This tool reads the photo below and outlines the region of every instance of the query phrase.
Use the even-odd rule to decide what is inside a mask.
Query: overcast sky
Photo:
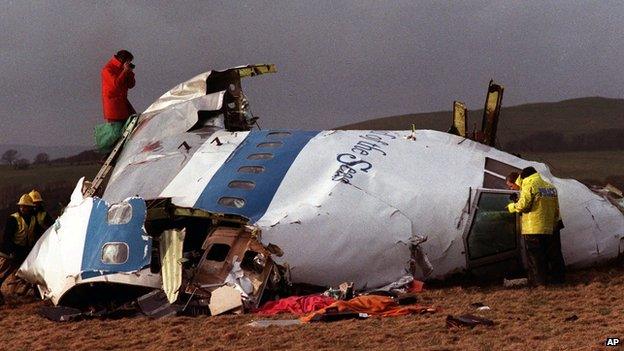
[[[145,109],[152,101],[173,86],[201,72],[252,63],[277,63],[278,73],[245,80],[243,85],[263,128],[324,129],[368,119],[393,115],[451,109],[453,99],[465,100],[470,110],[482,107],[486,86],[491,77],[505,86],[504,106],[588,96],[622,97],[624,84],[624,1],[378,1],[205,1],[115,1],[0,1],[0,119],[0,144],[14,143],[44,145],[91,145],[93,125],[101,122],[100,70],[113,53],[124,47],[135,54],[137,84],[129,96],[138,111]]]

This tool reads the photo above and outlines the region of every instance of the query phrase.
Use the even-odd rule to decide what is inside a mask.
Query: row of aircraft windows
[[[244,207],[246,203],[245,199],[236,197],[228,197],[227,196],[219,198],[218,203],[223,206],[236,208],[240,208]],[[244,180],[233,180],[228,185],[229,188],[251,190],[255,188],[255,182]],[[242,166],[236,171],[239,173],[258,174],[262,173],[267,169],[263,166]],[[271,153],[264,152],[251,154],[246,158],[249,160],[270,160],[275,156]],[[277,148],[284,144],[280,141],[268,141],[257,144],[256,148]],[[267,139],[281,139],[290,136],[291,132],[276,131],[278,132],[271,132],[267,134]]]

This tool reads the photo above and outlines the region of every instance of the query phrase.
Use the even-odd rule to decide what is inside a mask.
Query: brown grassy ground
[[[43,302],[19,302],[0,308],[0,348],[6,350],[43,350],[56,349],[87,350],[96,349],[215,350],[236,349],[257,350],[280,349],[309,350],[339,349],[440,350],[580,350],[603,349],[606,337],[624,337],[624,268],[620,266],[586,270],[570,274],[570,283],[562,287],[506,289],[498,285],[484,287],[456,285],[429,289],[421,294],[421,304],[438,306],[442,310],[433,314],[391,318],[371,318],[364,320],[282,327],[254,328],[246,324],[261,318],[254,315],[208,317],[176,317],[154,320],[141,317],[116,320],[95,320],[66,323],[55,323],[38,316],[37,311]],[[473,329],[446,329],[445,318],[447,314],[475,313],[470,303],[481,302],[493,308],[482,315],[496,321],[495,327],[478,326]],[[577,321],[564,321],[572,315],[579,316]]]

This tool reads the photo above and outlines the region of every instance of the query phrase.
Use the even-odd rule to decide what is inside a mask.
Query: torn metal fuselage
[[[211,297],[212,293],[224,286],[234,288],[240,295],[238,301],[241,307],[249,309],[258,307],[264,291],[269,285],[273,286],[280,278],[279,270],[273,260],[271,252],[259,242],[261,232],[259,227],[248,225],[248,220],[241,217],[208,212],[198,209],[177,207],[166,200],[160,200],[155,207],[149,209],[146,226],[153,234],[153,239],[160,242],[162,236],[155,233],[165,233],[171,227],[184,228],[185,232],[181,259],[179,260],[182,278],[177,291],[185,295],[181,299],[196,306],[209,306],[214,303]],[[171,279],[171,269],[165,271],[163,257],[167,250],[161,243],[160,250],[153,250],[152,261],[152,270],[156,272],[160,271],[163,279],[163,286]]]
[[[624,218],[618,209],[577,181],[554,177],[546,165],[528,161],[469,139],[431,130],[395,131],[352,131],[238,130],[233,124],[226,128],[223,107],[233,102],[229,115],[240,118],[244,100],[228,100],[230,86],[209,81],[221,72],[207,72],[175,87],[142,113],[138,124],[120,154],[102,198],[82,198],[80,183],[58,225],[46,233],[19,272],[42,287],[46,296],[58,304],[68,294],[97,283],[132,288],[165,289],[168,301],[183,301],[186,307],[219,312],[257,304],[263,291],[282,276],[277,264],[289,267],[288,275],[293,283],[330,287],[348,281],[358,290],[385,286],[409,274],[415,279],[442,279],[457,272],[478,271],[487,276],[496,268],[514,267],[519,255],[517,216],[506,211],[510,193],[503,182],[509,171],[532,166],[558,189],[561,215],[566,227],[561,233],[563,254],[568,265],[590,265],[616,257],[624,252]],[[106,222],[108,210],[127,201],[133,209],[133,217],[125,234],[127,240],[143,240],[138,246],[128,245],[126,265],[99,261],[123,258],[124,246],[114,235],[116,226]],[[256,72],[257,66],[240,68],[239,77]],[[109,245],[100,239],[108,237],[115,240]],[[82,265],[84,256],[93,265]],[[214,293],[218,301],[210,301]]]

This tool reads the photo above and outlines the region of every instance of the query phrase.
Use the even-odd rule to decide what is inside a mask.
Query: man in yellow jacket
[[[7,220],[0,250],[0,288],[8,277],[17,270],[36,242],[35,230],[37,225],[34,210],[35,206],[31,198],[28,194],[23,194],[19,200],[18,204],[18,211],[10,215]],[[0,292],[0,304],[4,304],[4,300]]]
[[[554,186],[542,179],[533,167],[524,168],[519,176],[520,195],[517,201],[508,205],[508,211],[521,213],[521,230],[525,244],[529,279],[533,284],[542,285],[546,284],[549,274],[554,282],[563,282],[564,265],[559,238],[552,234],[558,229],[560,220],[557,190]]]
[[[49,213],[45,210],[44,203],[43,199],[41,195],[37,190],[33,189],[28,195],[30,196],[35,206],[34,213],[37,222],[37,226],[35,232],[36,240],[43,235],[43,234],[54,222],[52,218]]]

